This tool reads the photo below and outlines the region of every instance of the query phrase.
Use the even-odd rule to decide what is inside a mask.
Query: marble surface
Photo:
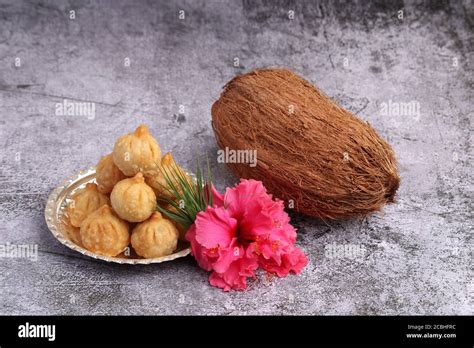
[[[357,5],[325,1],[43,1],[0,0],[0,243],[38,245],[38,258],[0,258],[0,314],[309,314],[316,315],[337,314],[473,314],[472,245],[472,184],[473,8],[472,1],[414,1],[361,2]],[[64,247],[53,238],[43,218],[45,203],[49,192],[68,176],[97,162],[100,156],[111,151],[115,138],[146,122],[165,150],[170,150],[185,167],[193,168],[197,156],[208,153],[219,189],[238,181],[216,158],[216,145],[210,122],[210,109],[224,85],[232,76],[265,66],[287,66],[311,81],[342,105],[370,123],[394,146],[400,165],[401,184],[395,204],[386,207],[383,212],[362,220],[323,222],[293,214],[293,221],[298,230],[298,244],[311,260],[301,275],[278,279],[262,275],[244,292],[225,293],[208,285],[207,273],[199,269],[191,257],[168,263],[145,266],[113,265],[87,258]],[[59,111],[59,104],[93,102],[94,114],[70,116]]]

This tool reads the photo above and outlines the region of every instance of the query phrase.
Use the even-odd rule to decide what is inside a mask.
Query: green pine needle
[[[185,228],[187,228],[193,224],[198,213],[205,210],[209,206],[213,204],[212,189],[212,177],[210,167],[209,160],[207,157],[207,175],[205,175],[197,161],[197,165],[195,178],[189,178],[178,166],[172,165],[167,168],[161,167],[160,170],[167,185],[162,185],[164,190],[174,197],[174,199],[166,197],[158,197],[158,203],[157,210]],[[173,208],[164,208],[159,204],[171,206]]]

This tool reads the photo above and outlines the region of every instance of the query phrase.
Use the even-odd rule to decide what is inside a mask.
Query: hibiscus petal
[[[257,209],[249,209],[244,213],[239,225],[239,231],[240,237],[244,239],[249,241],[253,241],[257,240],[259,236],[268,235],[273,228],[274,227],[272,218],[269,216],[261,213],[262,207],[256,204],[255,207]]]
[[[245,290],[247,287],[247,278],[251,277],[255,277],[254,271],[258,268],[258,261],[254,254],[251,252],[243,250],[243,257],[231,263],[225,273],[212,272],[209,279],[211,285],[224,289],[224,291],[235,290]]]
[[[275,263],[273,258],[267,259],[261,257],[259,261],[262,268],[271,273],[275,274],[279,277],[285,277],[290,272],[295,274],[299,273],[302,269],[308,262],[307,258],[301,250],[295,247],[291,247],[287,252],[281,254],[281,263]]]
[[[270,201],[272,197],[268,195],[265,188],[262,183],[262,182],[251,179],[252,180],[241,179],[240,183],[234,187],[226,189],[224,198],[224,202],[226,209],[228,209],[231,215],[238,219],[240,219],[244,213],[249,207],[249,205],[253,205],[257,199],[263,197],[269,197]]]
[[[229,292],[232,288],[230,285],[225,282],[221,275],[216,272],[212,272],[209,276],[209,281],[211,285],[222,289],[227,292],[228,290]]]
[[[196,241],[204,247],[208,249],[223,247],[228,247],[236,233],[237,222],[234,218],[230,217],[229,213],[222,207],[208,207],[205,212],[200,212],[197,216],[195,221],[196,231],[196,235],[195,237]]]
[[[197,242],[195,238],[196,234],[196,228],[194,224],[189,228],[189,229],[186,235],[186,239],[190,242],[191,246],[191,253],[194,257],[198,263],[200,267],[208,271],[212,270],[212,264],[209,259],[204,252],[204,248],[198,243]]]
[[[213,264],[213,268],[216,272],[221,273],[225,273],[233,262],[243,257],[245,252],[243,247],[237,244],[237,238],[234,238],[230,244],[228,248],[219,248],[217,254],[218,252],[218,258]]]

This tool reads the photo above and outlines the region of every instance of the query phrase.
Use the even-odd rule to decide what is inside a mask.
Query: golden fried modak
[[[170,179],[173,184],[175,188],[180,188],[179,181],[177,176],[179,172],[180,177],[190,182],[191,179],[189,177],[181,167],[177,165],[169,151],[161,158],[161,168],[156,172],[150,172],[145,175],[146,183],[153,189],[155,193],[158,198],[163,197],[173,199],[175,195],[168,184],[165,178],[165,174]]]
[[[130,238],[129,227],[127,223],[116,216],[108,205],[104,205],[87,217],[83,222],[80,229],[80,235],[83,246],[92,252],[107,256],[116,256],[122,252],[130,244]]]
[[[116,183],[126,178],[126,177],[115,164],[113,161],[112,153],[101,158],[96,167],[96,179],[98,186],[98,190],[102,193],[107,194],[111,192]]]
[[[122,180],[115,185],[110,196],[112,207],[119,217],[130,222],[141,222],[149,218],[156,208],[156,197],[154,191],[146,184],[142,173],[137,173],[134,177]]]
[[[179,240],[185,242],[187,241],[185,237],[186,234],[188,230],[189,229],[184,227],[184,226],[177,222],[172,220],[170,220],[175,226],[177,229],[179,233]],[[170,204],[166,204],[161,206],[163,207],[163,208],[170,211],[174,213],[177,213],[177,209],[172,205]],[[179,205],[179,201],[177,204]]]
[[[132,246],[137,254],[145,258],[154,258],[169,255],[175,251],[177,247],[178,237],[178,231],[172,222],[164,218],[159,212],[155,212],[148,220],[137,225],[132,231],[131,242]]]
[[[88,183],[86,187],[76,192],[72,197],[72,201],[68,204],[67,211],[71,225],[75,227],[80,227],[84,219],[90,214],[96,210],[103,205],[109,203],[108,197],[98,191],[98,186],[93,183]]]
[[[114,162],[121,171],[127,176],[133,176],[139,172],[143,172],[144,173],[158,171],[159,169],[161,158],[161,151],[159,145],[150,133],[148,129],[145,125],[140,125],[134,132],[120,137],[116,142],[112,153]]]

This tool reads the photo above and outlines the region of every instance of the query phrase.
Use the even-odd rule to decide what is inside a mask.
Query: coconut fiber
[[[306,80],[286,69],[261,69],[233,78],[225,87],[220,97],[212,106],[212,124],[218,144],[222,149],[257,151],[257,165],[252,167],[247,163],[227,163],[232,171],[240,177],[261,180],[270,192],[276,197],[284,200],[288,207],[305,214],[326,219],[335,219],[366,215],[379,209],[386,203],[393,202],[399,183],[395,155],[389,144],[381,138],[369,124],[339,106]]]

